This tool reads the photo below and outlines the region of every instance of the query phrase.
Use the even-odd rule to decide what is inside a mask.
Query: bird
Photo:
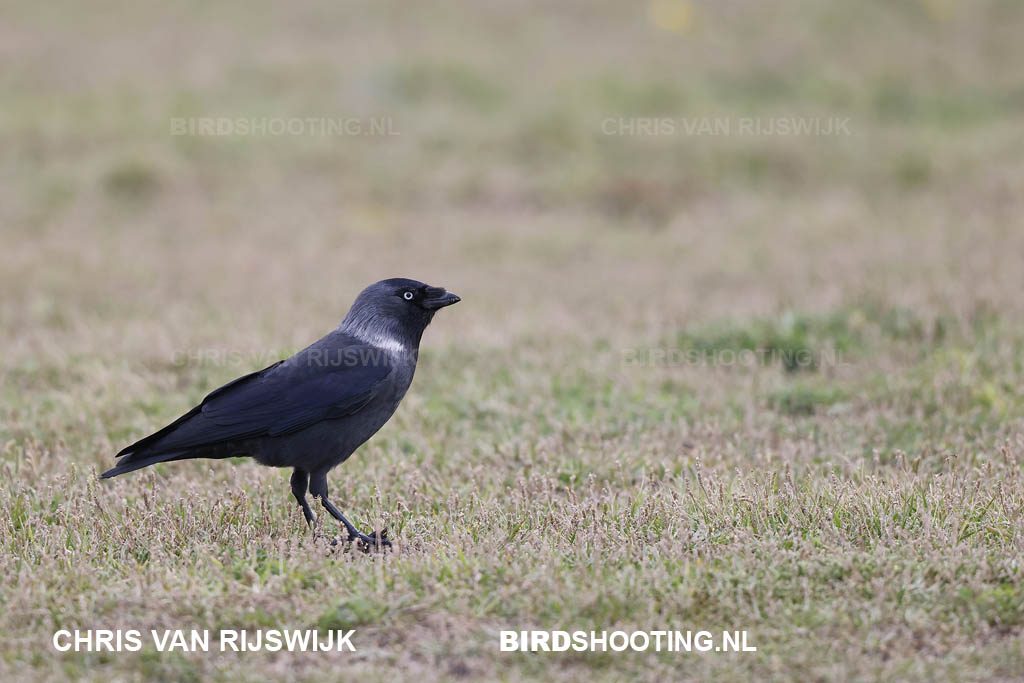
[[[417,366],[421,337],[439,309],[458,303],[461,298],[445,289],[407,278],[390,278],[369,285],[358,296],[337,328],[292,356],[234,380],[209,393],[202,402],[160,430],[120,450],[116,466],[99,475],[105,480],[158,463],[197,458],[251,457],[264,466],[294,469],[290,479],[291,491],[300,506],[307,526],[315,528],[316,518],[307,499],[307,492],[347,529],[349,542],[358,541],[366,548],[392,545],[385,531],[362,533],[329,500],[327,473],[346,460],[391,418],[410,386]]]

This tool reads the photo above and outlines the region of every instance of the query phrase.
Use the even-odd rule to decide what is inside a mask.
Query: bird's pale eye
[[[408,301],[411,301],[414,297],[413,293],[409,291],[407,291],[403,294],[403,298]]]

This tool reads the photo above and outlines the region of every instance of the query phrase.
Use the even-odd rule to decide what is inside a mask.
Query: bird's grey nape
[[[347,329],[346,331],[369,345],[397,354],[406,354],[412,351],[401,339],[389,333],[373,329],[363,329],[355,330]]]
[[[337,329],[351,335],[372,346],[398,354],[416,354],[424,330],[432,316],[426,317],[422,322],[418,320],[410,326],[409,321],[381,314],[373,302],[356,301]]]

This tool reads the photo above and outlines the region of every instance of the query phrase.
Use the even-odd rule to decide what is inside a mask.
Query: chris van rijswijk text
[[[177,629],[149,630],[146,638],[141,631],[133,629],[125,630],[93,629],[87,630],[58,630],[53,634],[52,645],[59,652],[133,652],[142,650],[150,639],[154,648],[161,652],[209,652],[211,648],[210,630],[185,630]],[[315,629],[310,630],[269,629],[265,630],[219,630],[214,648],[220,652],[281,651],[316,652],[340,651],[355,652],[356,648],[351,640],[355,630],[319,632]]]

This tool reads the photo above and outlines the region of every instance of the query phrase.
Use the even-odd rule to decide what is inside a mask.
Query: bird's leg
[[[315,498],[319,498],[324,508],[336,519],[344,525],[349,534],[349,541],[359,540],[368,546],[392,546],[391,542],[386,539],[386,530],[379,532],[372,532],[368,534],[361,533],[328,499],[327,490],[327,481],[325,473],[315,473],[310,477],[309,491]]]
[[[308,482],[308,474],[303,470],[295,468],[290,480],[292,492],[302,509],[304,517],[307,523],[311,528],[315,526],[315,517],[306,498]]]

